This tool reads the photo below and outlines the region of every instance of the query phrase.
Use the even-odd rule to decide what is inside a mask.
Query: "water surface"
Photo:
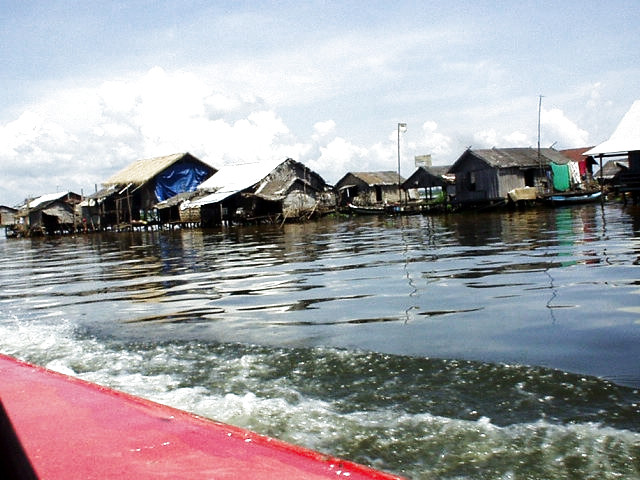
[[[166,232],[143,232],[40,239],[0,240],[0,351],[71,374],[259,432],[415,478],[640,478],[640,211],[600,204],[569,208],[443,216],[332,218],[309,224]]]

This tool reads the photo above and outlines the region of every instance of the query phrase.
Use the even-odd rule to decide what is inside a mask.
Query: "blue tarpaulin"
[[[155,194],[158,201],[163,201],[180,193],[195,191],[196,187],[208,177],[210,170],[203,165],[189,162],[183,162],[174,164],[165,170],[159,175],[156,178]]]

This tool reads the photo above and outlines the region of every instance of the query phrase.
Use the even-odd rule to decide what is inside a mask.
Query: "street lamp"
[[[400,132],[406,132],[407,128],[407,123],[398,123],[397,128],[397,152],[398,150],[397,159],[398,185],[398,196],[400,202],[401,200],[401,180],[400,157]]]

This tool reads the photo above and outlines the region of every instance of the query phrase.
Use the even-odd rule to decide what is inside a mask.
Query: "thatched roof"
[[[175,163],[189,157],[190,160],[194,160],[203,164],[205,163],[188,153],[178,153],[166,156],[144,159],[136,161],[115,174],[103,183],[104,186],[115,185],[141,185],[147,182]]]
[[[398,185],[399,176],[396,171],[378,171],[376,172],[350,172],[345,176],[350,175],[357,178],[370,186],[379,185]],[[400,177],[400,182],[404,182],[404,178]]]

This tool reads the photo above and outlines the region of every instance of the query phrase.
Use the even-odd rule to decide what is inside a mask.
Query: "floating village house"
[[[13,235],[28,236],[69,232],[76,229],[78,220],[75,214],[76,206],[81,202],[81,196],[72,192],[58,192],[56,193],[43,195],[37,198],[27,200],[24,205],[20,206],[16,215],[16,223],[11,227]]]
[[[315,173],[300,162],[288,158],[281,160],[225,165],[214,175],[198,187],[199,197],[183,202],[180,207],[182,216],[195,221],[198,217],[202,226],[212,226],[224,223],[240,223],[268,221],[283,221],[310,217],[315,214],[322,214],[335,209],[335,198],[331,189],[319,174]]]
[[[444,202],[449,195],[455,193],[455,176],[447,173],[451,166],[419,166],[409,178],[402,183],[402,189],[406,191],[410,200],[419,200],[423,198],[427,201],[434,200],[434,191],[438,193],[442,192]],[[419,192],[416,196],[414,192]],[[422,195],[420,189],[424,192]]]
[[[626,193],[630,193],[634,204],[640,203],[640,100],[636,100],[622,119],[609,139],[584,153],[585,156],[592,156],[598,159],[601,172],[604,172],[603,165],[603,158],[613,157],[622,161],[618,165],[623,169],[619,173],[617,179],[614,183],[614,188],[625,195],[626,202]],[[627,168],[622,168],[625,160]]]
[[[601,184],[607,188],[617,192],[620,184],[620,175],[625,173],[628,171],[629,165],[628,160],[622,160],[610,159],[605,162],[602,168],[597,171],[594,175],[594,178]]]
[[[16,208],[8,207],[10,206],[0,205],[0,227],[7,227],[16,224],[16,215],[18,211]]]
[[[335,187],[338,197],[338,207],[345,207],[350,205],[366,207],[386,204],[399,203],[403,200],[401,185],[405,180],[396,171],[379,171],[377,172],[349,172],[336,183]]]
[[[179,153],[167,156],[139,160],[120,171],[103,183],[104,189],[88,197],[83,210],[83,217],[94,223],[94,217],[100,222],[99,228],[117,227],[117,229],[163,222],[157,213],[156,205],[181,193],[195,191],[198,185],[215,173],[216,169],[188,153]]]
[[[570,159],[554,149],[512,148],[494,149],[467,149],[449,169],[449,173],[456,174],[455,203],[461,206],[487,206],[504,204],[508,202],[510,191],[515,200],[535,200],[540,192],[550,192],[552,188],[552,167],[568,175]],[[521,196],[514,198],[514,193]]]

